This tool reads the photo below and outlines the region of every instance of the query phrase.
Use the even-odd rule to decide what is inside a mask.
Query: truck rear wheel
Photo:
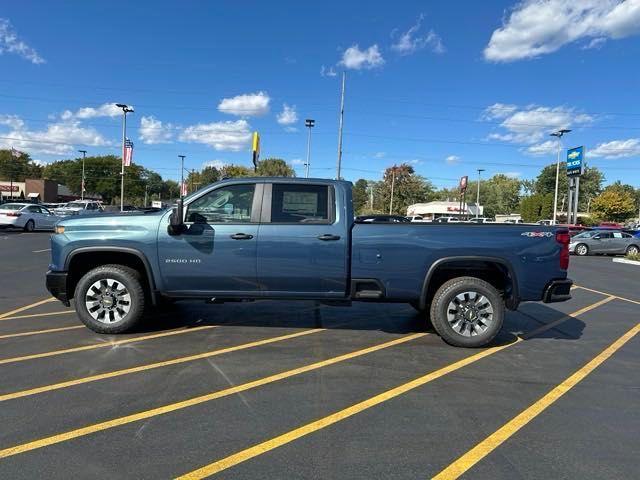
[[[481,347],[487,345],[498,333],[502,326],[504,318],[504,303],[498,291],[492,285],[485,281],[474,277],[458,277],[445,282],[438,290],[434,296],[430,309],[431,321],[437,333],[442,337],[444,341],[454,346],[467,347]]]
[[[89,328],[98,333],[112,334],[125,332],[135,327],[142,317],[145,305],[145,297],[139,275],[134,269],[121,265],[104,265],[91,270],[82,277],[76,286],[75,295],[75,309],[81,321]]]

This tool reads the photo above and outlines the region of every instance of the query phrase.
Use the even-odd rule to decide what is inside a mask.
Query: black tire
[[[589,247],[585,244],[581,243],[577,245],[576,246],[574,250],[575,254],[579,256],[584,256],[588,255],[589,251]]]
[[[639,253],[640,251],[640,247],[639,247],[636,245],[629,245],[626,250],[626,255],[635,255]]]
[[[431,321],[434,328],[444,341],[453,346],[473,348],[482,347],[490,343],[501,329],[504,319],[504,302],[498,291],[490,283],[475,277],[458,277],[445,282],[437,291],[432,300],[430,312]],[[450,311],[450,304],[455,304],[457,295],[463,295],[464,301],[457,303],[463,319],[459,321],[449,320]],[[469,314],[472,318],[468,320],[461,311],[467,309],[467,298],[470,306],[467,310],[473,310]],[[458,332],[453,326],[461,323],[462,333]],[[488,315],[491,308],[490,321],[485,321],[484,315]],[[490,306],[488,307],[483,299],[481,305],[476,304],[484,297]],[[464,295],[466,293],[475,293],[474,297]],[[468,331],[469,337],[463,333]]]
[[[33,232],[35,229],[35,222],[32,220],[28,220],[23,228],[25,232]]]
[[[104,265],[91,270],[82,277],[76,286],[74,298],[74,305],[79,318],[87,327],[97,333],[112,334],[122,333],[131,330],[140,323],[145,309],[145,293],[141,283],[140,276],[136,270],[122,265]],[[96,319],[89,310],[86,300],[87,294],[92,285],[100,281],[106,282],[111,279],[126,289],[130,299],[128,303],[129,309],[126,313],[116,313],[123,318],[111,321],[106,318],[102,320]]]

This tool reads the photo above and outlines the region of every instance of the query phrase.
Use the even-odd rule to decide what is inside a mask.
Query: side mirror
[[[179,235],[185,231],[186,227],[183,221],[183,206],[181,198],[177,203],[177,206],[173,208],[172,212],[170,216],[169,223],[167,230],[168,234],[174,236]]]

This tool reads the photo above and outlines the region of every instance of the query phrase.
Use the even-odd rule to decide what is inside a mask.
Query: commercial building
[[[433,201],[431,202],[414,204],[407,207],[407,216],[422,216],[424,220],[433,220],[437,218],[450,216],[455,217],[475,217],[477,212],[479,216],[483,216],[483,206],[472,203],[465,203],[461,210],[460,203],[456,201]]]
[[[79,196],[74,194],[65,186],[51,180],[43,179],[27,179],[23,182],[0,180],[0,199],[5,201],[9,199],[22,200],[27,200],[35,202],[41,202],[50,203],[71,201],[79,198]],[[89,194],[85,194],[85,198],[97,200],[101,200],[101,195]]]

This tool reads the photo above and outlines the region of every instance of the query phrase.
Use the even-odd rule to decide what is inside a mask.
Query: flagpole
[[[126,115],[130,112],[134,112],[133,108],[125,104],[116,104],[117,107],[122,109],[123,113],[123,120],[122,143],[122,153],[121,176],[121,184],[120,207],[120,211],[123,212],[124,206],[124,172],[126,149]]]

